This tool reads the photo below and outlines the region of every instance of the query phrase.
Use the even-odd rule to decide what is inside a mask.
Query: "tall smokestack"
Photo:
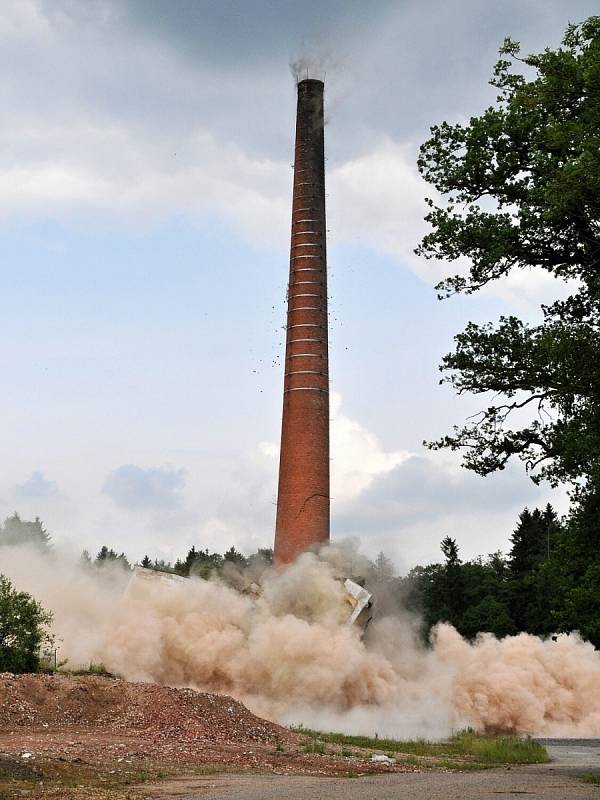
[[[302,551],[329,540],[330,528],[328,344],[324,145],[323,81],[306,78],[298,83],[290,264],[283,407],[275,545],[275,562],[281,564],[292,562]]]

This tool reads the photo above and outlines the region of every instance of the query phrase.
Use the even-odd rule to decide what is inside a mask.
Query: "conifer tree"
[[[36,517],[34,521],[28,521],[22,520],[18,513],[14,511],[14,514],[6,519],[0,529],[0,545],[10,545],[14,546],[23,545],[31,545],[45,553],[49,552],[51,545],[50,537],[39,517]]]

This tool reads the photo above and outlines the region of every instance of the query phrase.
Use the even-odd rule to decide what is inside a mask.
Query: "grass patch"
[[[520,738],[512,736],[499,736],[479,735],[471,731],[464,731],[453,737],[450,741],[453,755],[471,756],[482,763],[493,764],[519,763],[517,764],[543,763],[550,760],[547,751],[543,746],[529,738]]]
[[[9,780],[30,780],[37,781],[44,777],[41,770],[36,767],[16,758],[6,757],[0,755],[0,781]]]
[[[584,782],[595,785],[600,785],[600,773],[587,773],[580,776],[579,775],[579,779]]]
[[[491,768],[496,765],[490,764],[482,764],[481,762],[470,760],[454,760],[446,758],[438,758],[429,756],[421,757],[413,755],[407,755],[395,753],[387,753],[388,757],[394,757],[399,765],[412,766],[422,769],[429,769],[466,772],[471,771],[479,771]]]
[[[303,752],[311,754],[317,754],[324,755],[326,751],[323,742],[319,741],[316,739],[311,738],[303,744]]]
[[[109,672],[103,663],[97,663],[91,662],[88,666],[75,669],[60,669],[58,673],[66,674],[72,676],[89,676],[87,675],[113,678],[117,678],[121,677],[113,673]]]
[[[533,740],[509,736],[480,735],[470,730],[460,732],[447,741],[441,742],[432,742],[424,739],[408,740],[398,740],[375,737],[354,736],[338,733],[324,733],[296,726],[295,731],[310,737],[309,741],[328,743],[359,748],[383,751],[394,757],[398,753],[424,757],[431,757],[441,759],[449,757],[448,768],[452,768],[453,758],[458,758],[482,765],[543,763],[550,760],[547,752],[543,746]]]
[[[141,768],[130,772],[111,774],[103,777],[116,786],[127,786],[133,784],[151,782],[149,781],[161,780],[169,776],[169,772],[162,770],[157,770]]]

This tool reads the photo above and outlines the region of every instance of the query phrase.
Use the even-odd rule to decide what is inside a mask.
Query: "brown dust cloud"
[[[349,609],[340,576],[356,556],[343,548],[329,548],[318,556],[308,553],[281,574],[268,569],[258,578],[260,592],[248,593],[242,589],[251,579],[240,574],[228,579],[133,580],[121,569],[97,569],[59,551],[44,556],[29,548],[1,548],[0,571],[10,577],[17,588],[31,593],[54,615],[53,628],[58,638],[58,657],[71,667],[99,663],[126,679],[230,694],[245,703],[252,711],[277,722],[368,735],[442,737],[469,725],[477,730],[551,736],[600,736],[600,653],[574,633],[547,640],[524,634],[498,640],[488,633],[469,643],[448,624],[437,625],[429,647],[419,637],[419,620],[400,609],[375,617],[365,635],[347,624]]]

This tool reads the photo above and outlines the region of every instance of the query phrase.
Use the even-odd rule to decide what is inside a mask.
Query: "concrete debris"
[[[344,580],[344,586],[348,594],[348,602],[353,607],[353,611],[348,621],[348,625],[353,625],[364,610],[370,608],[372,596],[366,589],[350,579]]]

